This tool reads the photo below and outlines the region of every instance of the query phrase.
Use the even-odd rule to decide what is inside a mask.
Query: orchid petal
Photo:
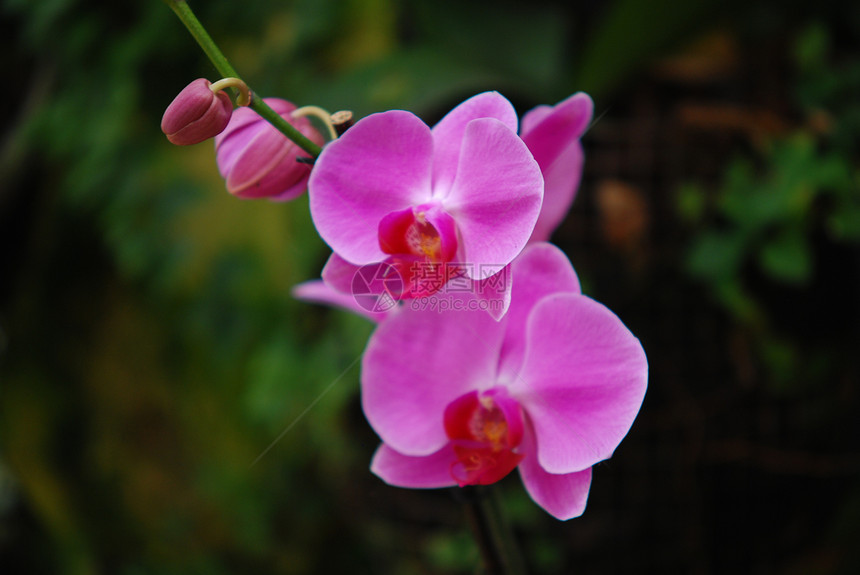
[[[532,118],[524,118],[521,136],[528,146],[542,169],[548,168],[569,145],[580,138],[587,128],[591,120],[593,112],[593,102],[587,94],[580,92],[573,95],[550,109],[549,114],[543,106],[537,110],[538,121]]]
[[[335,291],[351,295],[355,274],[362,268],[345,260],[336,253],[332,253],[323,268],[321,275],[323,281]]]
[[[457,459],[451,444],[447,444],[437,451],[429,455],[421,456],[408,456],[400,453],[383,443],[379,447],[373,457],[370,470],[388,484],[401,487],[414,488],[437,488],[455,486],[456,482],[451,475],[451,466]]]
[[[311,166],[297,161],[299,149],[291,143],[287,148],[287,153],[283,155],[281,160],[253,185],[247,185],[242,189],[233,193],[239,197],[246,198],[261,198],[265,197],[273,201],[289,201],[304,193],[311,170]],[[239,169],[235,169],[231,174],[238,173]],[[230,179],[228,179],[228,192],[230,189]]]
[[[516,281],[515,296],[507,313],[508,326],[500,360],[500,378],[506,382],[513,381],[521,367],[526,346],[526,326],[530,313],[537,302],[547,296],[557,293],[580,293],[580,285],[576,274],[567,256],[558,248],[551,244],[541,242],[527,246],[511,265],[511,279]]]
[[[583,153],[579,139],[587,128],[593,113],[593,103],[589,95],[579,92],[553,107],[541,106],[527,113],[523,120],[521,136],[540,166],[545,180],[544,200],[540,216],[531,241],[546,241],[568,212],[572,204],[581,178],[583,159]]]
[[[256,130],[245,130],[251,126],[264,121],[254,110],[246,107],[241,107],[234,110],[229,123],[225,130],[215,137],[215,145],[219,168],[230,167],[235,163],[235,156],[245,148],[256,133]],[[277,98],[267,98],[263,101],[281,116],[287,115],[297,108],[289,101]],[[222,176],[226,178],[226,171],[221,171]]]
[[[395,267],[384,261],[362,266],[351,264],[333,252],[322,271],[322,281],[335,293],[341,293],[345,297],[328,296],[324,301],[329,300],[333,303],[343,302],[345,308],[375,320],[381,318],[385,313],[393,312],[402,295],[403,281]]]
[[[609,457],[629,430],[642,404],[647,384],[647,361],[640,343],[616,316],[604,306],[584,296],[575,294],[557,294],[542,299],[532,310],[527,327],[527,343],[524,364],[520,375],[509,388],[529,415],[535,430],[540,466],[549,473],[563,474],[583,470]]]
[[[458,167],[461,145],[467,124],[474,119],[483,118],[494,118],[504,123],[512,132],[516,132],[518,121],[516,113],[510,102],[497,92],[485,92],[472,97],[460,104],[439,121],[432,129],[435,146],[433,177],[434,196],[446,195],[455,178]]]
[[[504,328],[483,311],[466,311],[468,294],[446,294],[445,298],[427,298],[410,302],[393,317],[380,324],[370,339],[363,358],[362,379],[362,402],[364,412],[370,424],[385,443],[406,456],[428,455],[439,449],[448,441],[443,424],[443,412],[451,401],[470,390],[493,387]],[[448,303],[456,311],[416,310],[419,306],[428,306],[434,304]]]
[[[511,265],[509,264],[498,272],[482,280],[473,280],[472,291],[481,308],[486,309],[493,319],[500,321],[506,314],[510,306],[513,282]]]
[[[254,198],[267,197],[276,201],[284,201],[292,199],[304,192],[310,171],[310,166],[296,162],[297,157],[308,157],[307,154],[253,111],[247,108],[240,108],[235,111],[227,127],[215,140],[218,168],[225,180],[229,192],[242,198]],[[264,101],[275,111],[313,141],[321,142],[320,136],[313,128],[307,118],[292,118],[290,114],[296,108],[291,102],[275,98],[269,98]]]
[[[554,107],[549,105],[539,105],[524,114],[520,121],[520,127],[519,131],[521,135],[526,134],[552,113]]]
[[[293,143],[275,128],[267,125],[259,129],[250,141],[240,151],[226,176],[226,185],[229,192],[237,195],[258,182],[279,163],[283,161]]]
[[[389,213],[426,202],[430,199],[431,169],[433,154],[433,139],[428,126],[410,112],[396,110],[369,116],[359,121],[342,136],[326,146],[316,162],[309,181],[310,210],[315,225],[323,240],[347,261],[359,265],[379,261],[385,258],[378,241],[378,223]]]
[[[532,499],[545,510],[559,520],[567,520],[582,515],[585,509],[590,488],[592,472],[590,467],[578,472],[563,474],[550,474],[540,467],[534,451],[534,439],[531,431],[527,429],[524,439],[524,446],[526,455],[519,465],[520,476],[527,491]]]
[[[375,313],[358,304],[354,296],[347,293],[338,292],[321,280],[313,280],[293,286],[292,295],[299,300],[327,305],[349,311],[366,318],[377,323],[383,321],[390,312]]]
[[[587,128],[594,110],[594,103],[587,94],[579,92],[554,106],[540,106],[529,112],[523,118],[521,136],[540,166],[544,179],[544,198],[541,213],[530,241],[546,241],[569,212],[582,176],[583,152],[579,139]]]
[[[544,199],[540,214],[529,242],[548,241],[552,234],[567,216],[575,199],[581,180],[584,161],[584,155],[581,142],[575,141],[563,151],[552,165],[543,171],[545,183],[545,190]]]
[[[543,191],[543,180],[539,167],[523,142],[502,123],[494,119],[477,119],[467,125],[463,139],[457,175],[450,192],[443,202],[446,210],[456,220],[461,236],[464,261],[482,264],[479,279],[499,270],[512,261],[523,248],[532,232],[540,210]],[[479,270],[467,268],[467,275],[474,278]]]

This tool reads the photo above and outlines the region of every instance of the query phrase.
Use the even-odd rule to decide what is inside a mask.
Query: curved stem
[[[509,527],[502,517],[496,494],[488,487],[474,486],[467,486],[458,490],[459,495],[465,506],[469,522],[480,551],[485,570],[488,575],[523,575],[525,572],[522,559],[517,549]]]
[[[251,93],[249,88],[241,79],[233,77],[227,77],[210,84],[210,90],[215,93],[229,87],[238,90],[239,94],[236,99],[236,105],[240,107],[244,107],[249,105],[251,101]]]
[[[241,78],[214,42],[188,5],[185,0],[163,0],[177,16],[200,46],[222,77],[228,77]],[[322,148],[310,140],[268,106],[261,98],[252,97],[249,107],[270,123],[288,138],[314,158],[318,156]]]
[[[326,128],[327,141],[331,141],[337,138],[338,136],[332,121],[332,116],[325,110],[317,106],[304,106],[293,111],[290,115],[294,118],[311,116],[318,119],[320,123]]]

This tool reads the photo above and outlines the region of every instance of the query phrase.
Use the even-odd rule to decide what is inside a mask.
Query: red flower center
[[[438,292],[459,268],[455,264],[449,264],[455,257],[458,245],[456,228],[453,218],[438,206],[428,204],[390,213],[379,223],[379,241],[381,250],[390,256],[385,262],[395,267],[403,280],[404,288],[403,298],[425,297]]]
[[[522,411],[517,401],[509,396],[505,388],[497,387],[484,392],[473,391],[458,398],[449,404],[445,410],[444,419],[446,433],[451,440],[457,460],[451,464],[451,475],[461,487],[467,485],[487,485],[500,480],[514,469],[524,457],[515,451],[522,439],[523,429]]]

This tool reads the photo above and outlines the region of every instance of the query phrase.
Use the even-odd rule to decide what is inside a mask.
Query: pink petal
[[[268,123],[264,120],[252,109],[245,107],[235,109],[225,130],[215,137],[215,146],[219,170],[222,176],[226,179],[239,155]],[[296,109],[295,105],[288,101],[276,98],[267,98],[263,100],[275,111],[280,115],[287,116]]]
[[[562,474],[583,470],[609,457],[629,430],[641,406],[647,386],[647,361],[640,343],[616,316],[604,306],[584,296],[575,294],[557,294],[542,299],[533,309],[527,325],[527,341],[524,365],[520,375],[509,387],[529,415],[535,430],[540,465],[546,472]]]
[[[534,442],[531,432],[527,430],[525,441],[526,456],[519,465],[520,476],[527,491],[533,500],[550,514],[560,520],[567,520],[582,515],[585,509],[591,481],[592,472],[590,467],[578,472],[563,474],[550,474],[540,467],[533,448]]]
[[[499,321],[506,315],[510,305],[513,281],[510,263],[496,273],[484,279],[474,281],[472,285],[472,292],[477,300],[479,308],[485,309],[494,320]]]
[[[228,126],[216,139],[216,147],[220,146],[222,142],[234,133],[242,130],[251,124],[266,123],[266,121],[253,110],[247,107],[240,107],[235,110]],[[295,104],[286,100],[275,98],[265,98],[263,101],[277,113],[282,116],[289,116],[296,108]]]
[[[583,159],[582,149],[579,139],[590,123],[593,112],[593,103],[589,96],[583,93],[577,93],[552,108],[543,106],[533,110],[524,117],[521,135],[540,166],[545,180],[544,202],[531,241],[546,241],[566,216],[572,204],[581,178]]]
[[[359,265],[379,261],[385,258],[378,241],[378,223],[389,213],[426,202],[430,199],[431,168],[433,151],[433,139],[429,128],[412,113],[396,110],[369,116],[359,121],[342,136],[326,146],[316,162],[309,181],[310,211],[317,230],[330,247],[348,261]]]
[[[458,171],[449,195],[444,201],[445,210],[455,219],[462,238],[461,251],[465,261],[476,265],[471,272],[476,274],[480,266],[480,279],[499,270],[512,261],[526,244],[539,214],[543,192],[543,179],[537,164],[523,142],[507,126],[495,119],[477,119],[468,124],[463,140]]]
[[[433,180],[434,196],[446,196],[455,178],[459,161],[461,143],[468,123],[477,118],[494,118],[504,123],[511,131],[516,132],[518,122],[516,112],[508,100],[496,92],[485,92],[469,98],[452,110],[434,126],[432,131],[435,144],[435,152],[433,170]]]
[[[289,144],[287,151],[275,165],[253,185],[247,186],[235,193],[238,197],[247,198],[261,198],[265,197],[277,201],[288,201],[294,199],[303,193],[307,187],[307,182],[311,172],[311,166],[297,161],[297,146]]]
[[[354,303],[355,310],[362,309],[368,317],[373,318],[395,310],[398,301],[403,298],[404,281],[394,266],[385,261],[359,266],[351,264],[333,252],[323,269],[322,274],[323,281],[332,291],[343,293],[353,300],[353,304],[346,306],[351,310]]]
[[[236,128],[236,118],[243,116],[251,121],[250,114],[256,115],[253,111],[246,108],[240,108],[234,111],[230,122],[225,130],[214,139],[217,164],[221,176],[226,180],[236,161],[239,156],[257,132],[253,123],[242,121],[243,126]],[[231,138],[225,139],[226,134],[233,134]]]
[[[247,145],[239,152],[229,172],[226,176],[226,186],[230,193],[241,196],[243,191],[258,184],[263,177],[274,169],[278,164],[283,162],[293,144],[286,136],[268,124],[259,129]]]
[[[370,424],[385,443],[406,456],[428,455],[438,450],[448,441],[443,424],[443,415],[447,404],[470,390],[491,388],[495,383],[496,369],[504,328],[483,311],[464,311],[470,294],[446,294],[444,298],[431,297],[410,301],[395,315],[382,322],[371,337],[363,358],[362,381],[362,400],[364,412]],[[462,300],[458,311],[440,311],[434,304],[452,304],[454,300]]]
[[[539,105],[528,112],[521,118],[519,131],[521,135],[526,133],[533,129],[544,119],[551,114],[553,110],[553,106],[545,105]]]
[[[332,253],[323,268],[321,275],[324,282],[335,291],[352,295],[352,287],[355,274],[360,270],[360,266],[355,265],[348,262],[342,258],[336,253]]]
[[[388,484],[401,487],[414,488],[437,488],[455,486],[456,482],[451,475],[451,467],[457,460],[451,445],[447,444],[439,450],[429,455],[421,456],[409,456],[401,454],[383,443],[376,451],[371,464],[371,471]]]
[[[587,94],[581,92],[573,95],[553,107],[551,112],[547,114],[545,109],[539,109],[540,122],[525,121],[521,136],[528,146],[542,169],[547,169],[569,145],[580,138],[590,123],[593,112],[593,102]]]
[[[580,141],[575,141],[567,149],[563,151],[552,165],[543,171],[545,186],[544,199],[540,214],[529,242],[548,241],[551,235],[567,216],[575,199],[581,179],[584,160],[582,147]]]
[[[528,318],[535,304],[543,298],[556,293],[580,293],[580,285],[576,274],[567,256],[558,248],[551,244],[540,242],[528,245],[511,265],[511,279],[516,281],[516,286],[507,316],[507,330],[500,360],[500,377],[503,382],[512,382],[517,376],[522,364],[526,346],[526,326]]]
[[[386,318],[389,313],[375,313],[358,304],[356,300],[351,294],[339,292],[333,289],[320,280],[313,280],[296,285],[292,290],[292,295],[296,298],[303,301],[322,304],[346,310],[367,318],[374,322],[380,322]]]

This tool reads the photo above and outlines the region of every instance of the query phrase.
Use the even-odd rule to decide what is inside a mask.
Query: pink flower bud
[[[171,143],[178,145],[189,145],[199,143],[215,136],[222,132],[228,124],[233,108],[230,98],[222,91],[215,93],[208,87],[212,84],[204,77],[192,82],[181,91],[166,109],[162,119],[161,128]]]
[[[294,199],[305,191],[312,167],[297,158],[309,158],[308,154],[251,109],[239,107],[233,115],[226,129],[215,139],[217,163],[221,174],[226,181],[227,190],[232,194],[242,198],[265,198],[282,201]],[[297,107],[289,101],[275,98],[269,98],[264,100],[272,109],[312,141],[322,146],[323,138],[305,117],[294,118],[290,115]]]

